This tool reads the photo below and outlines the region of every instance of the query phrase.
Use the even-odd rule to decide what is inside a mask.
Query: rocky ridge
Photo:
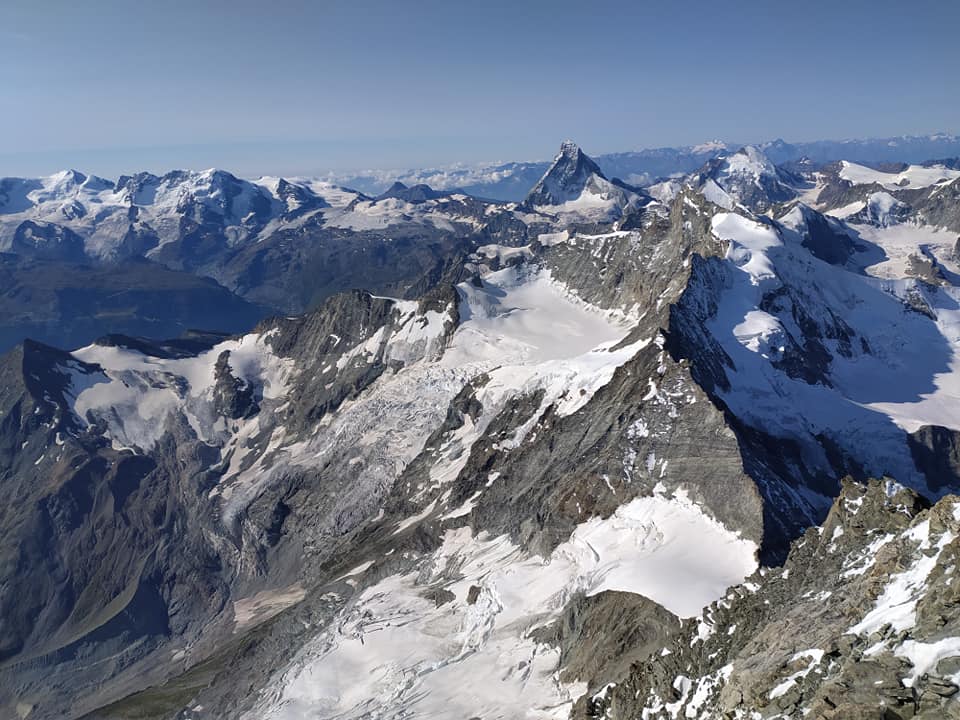
[[[685,625],[673,639],[605,688],[585,709],[587,715],[617,718],[937,718],[960,717],[956,696],[960,689],[960,648],[955,577],[960,525],[960,501],[953,495],[930,507],[891,480],[871,480],[867,485],[847,481],[823,525],[808,529],[794,544],[783,567],[762,569]]]

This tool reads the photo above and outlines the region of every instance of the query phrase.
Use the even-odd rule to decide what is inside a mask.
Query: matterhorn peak
[[[559,166],[567,166],[572,163],[578,166],[585,166],[592,172],[602,177],[605,177],[597,164],[588,156],[584,153],[577,143],[568,139],[561,143],[560,150],[554,160],[548,173]]]
[[[577,144],[566,139],[561,145],[560,150],[549,168],[527,196],[526,202],[530,207],[559,205],[580,197],[588,183],[595,177],[607,181],[597,164],[583,152]]]

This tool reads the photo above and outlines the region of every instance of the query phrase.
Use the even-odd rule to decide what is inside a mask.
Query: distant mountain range
[[[542,228],[567,223],[619,223],[625,230],[635,227],[649,202],[671,200],[686,183],[697,187],[707,199],[729,209],[739,204],[760,213],[809,191],[813,171],[833,178],[823,197],[834,214],[857,200],[868,200],[869,172],[904,170],[899,164],[960,155],[960,138],[950,135],[791,144],[779,140],[739,150],[720,142],[605,155],[590,159],[572,143],[565,143],[554,163],[523,163],[340,178],[343,185],[320,179],[239,178],[223,170],[175,171],[159,176],[143,172],[111,180],[69,169],[44,178],[0,178],[0,312],[0,351],[27,337],[79,346],[111,331],[160,338],[196,327],[236,333],[269,314],[303,312],[338,292],[357,287],[402,298],[436,282],[457,259],[484,245],[528,243]],[[883,192],[856,211],[887,220],[921,200],[886,181]],[[928,198],[923,204],[929,221],[952,228],[955,208]],[[836,162],[864,162],[854,189],[845,186]],[[939,163],[943,167],[956,167],[957,160]]]
[[[375,170],[331,175],[327,180],[371,194],[377,194],[397,180],[406,184],[426,184],[436,189],[458,189],[476,196],[499,200],[521,200],[549,167],[550,161],[481,164],[406,170]],[[904,136],[872,139],[830,140],[790,143],[780,139],[755,144],[775,165],[807,158],[813,162],[822,163],[840,160],[871,163],[898,162],[913,163],[960,156],[960,136],[942,133],[923,136]],[[695,171],[709,160],[739,148],[742,144],[713,141],[697,145],[649,149],[592,156],[605,175],[636,185],[649,184],[661,179]]]

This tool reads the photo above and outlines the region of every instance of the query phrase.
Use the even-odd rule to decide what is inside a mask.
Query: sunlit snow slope
[[[579,526],[570,538],[546,558],[528,555],[505,537],[472,536],[468,528],[448,531],[442,546],[420,572],[391,576],[368,588],[321,634],[312,640],[275,680],[260,707],[248,717],[293,720],[304,717],[345,718],[433,718],[494,717],[565,718],[585,687],[559,681],[559,650],[536,640],[532,633],[556,618],[574,594],[618,590],[644,594],[681,617],[691,617],[755,569],[755,544],[738,538],[681,495],[671,500],[660,495],[631,501],[606,520],[594,519]],[[438,592],[452,593],[450,600],[439,605],[430,598]]]

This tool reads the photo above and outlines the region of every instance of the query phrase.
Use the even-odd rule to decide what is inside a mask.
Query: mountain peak
[[[582,163],[588,165],[596,174],[604,176],[598,165],[588,156],[583,151],[578,144],[569,139],[562,141],[559,152],[555,157],[552,164],[551,169],[559,164],[570,163]]]
[[[732,157],[740,156],[734,161],[736,169],[767,173],[771,173],[775,172],[775,166],[764,151],[759,147],[752,145],[747,145],[742,147],[734,153]],[[732,165],[732,158],[728,156],[727,161],[728,165]]]
[[[582,151],[576,143],[566,139],[561,145],[559,152],[548,169],[528,195],[526,201],[530,207],[559,205],[579,197],[586,186],[594,176],[606,181],[606,178],[596,163]]]
[[[695,145],[690,148],[690,151],[695,154],[711,154],[724,151],[728,149],[728,145],[724,142],[718,139],[714,139],[706,142]]]
[[[420,183],[409,187],[402,182],[396,181],[390,188],[376,197],[376,201],[388,199],[397,199],[414,204],[418,204],[430,200],[434,200],[444,196],[448,193],[441,191],[437,191],[425,184]]]
[[[64,183],[69,183],[79,185],[83,183],[87,179],[86,175],[75,169],[65,169],[56,173],[51,176],[51,180],[57,184]]]
[[[796,192],[762,149],[756,146],[747,145],[730,154],[722,155],[707,162],[694,177],[694,182],[704,193],[708,200],[728,209],[738,204],[757,212],[764,212],[774,204],[795,198]]]

